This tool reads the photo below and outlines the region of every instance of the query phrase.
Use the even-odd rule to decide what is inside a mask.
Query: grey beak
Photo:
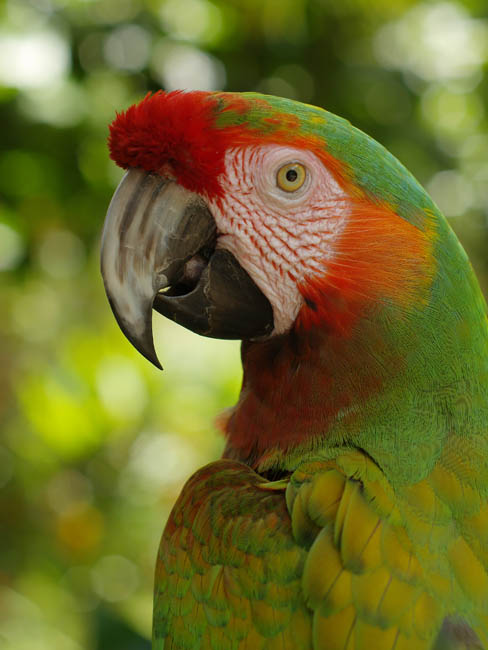
[[[271,305],[230,252],[215,248],[217,237],[215,222],[205,203],[200,197],[168,179],[136,169],[131,169],[125,174],[112,199],[107,213],[102,239],[101,270],[107,295],[115,317],[123,332],[136,349],[157,367],[161,368],[154,347],[152,328],[152,308],[197,333],[217,338],[255,338],[271,333],[274,324]]]

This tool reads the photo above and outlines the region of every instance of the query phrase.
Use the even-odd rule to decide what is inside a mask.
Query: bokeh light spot
[[[20,98],[20,108],[25,115],[36,122],[43,122],[55,126],[63,128],[77,125],[85,116],[87,109],[86,95],[82,86],[74,80],[63,79],[46,87],[27,89]]]
[[[423,117],[433,130],[451,135],[457,139],[464,139],[467,135],[475,130],[484,115],[484,106],[476,93],[463,94],[452,92],[447,87],[433,85],[423,94],[421,104]]]
[[[115,112],[128,105],[132,101],[141,97],[131,97],[126,78],[119,73],[115,73],[109,70],[101,70],[92,73],[88,78],[85,85],[89,99],[89,108],[88,113],[95,126],[100,129],[101,137],[105,138],[107,126],[115,117]]]
[[[165,40],[158,43],[154,50],[151,63],[155,74],[166,90],[185,89],[208,90],[224,89],[226,80],[225,68],[221,62],[214,57],[198,49],[188,45],[175,43]]]
[[[78,554],[85,554],[93,551],[99,546],[104,530],[104,525],[103,516],[101,512],[90,504],[82,503],[74,503],[71,507],[63,511],[58,518],[57,522],[56,531],[59,542],[70,552]]]
[[[219,41],[223,33],[223,20],[220,8],[207,0],[168,0],[161,5],[160,14],[163,27],[172,37],[197,43],[214,44]]]
[[[143,379],[136,365],[128,359],[113,356],[103,359],[98,368],[96,378],[97,391],[104,408],[114,417],[124,420],[139,417],[146,405],[148,400],[147,390]]]
[[[427,81],[443,80],[461,77],[468,77],[477,73],[487,54],[488,34],[488,24],[484,21],[471,18],[464,7],[457,3],[445,1],[419,4],[404,14],[396,21],[387,24],[380,28],[375,38],[375,48],[378,59],[387,67],[397,68],[410,72]]]
[[[84,566],[76,566],[71,568],[66,572],[61,581],[61,585],[74,596],[73,605],[76,610],[80,612],[89,612],[95,609],[99,602],[98,596],[94,594],[90,570]]]
[[[120,23],[131,19],[139,12],[141,3],[140,0],[91,0],[92,7],[92,14],[95,20],[100,23],[111,24]]]
[[[73,469],[67,469],[54,475],[47,485],[46,494],[48,502],[52,509],[61,514],[65,513],[71,508],[73,504],[86,503],[92,501],[93,488],[90,480],[80,472]]]
[[[31,88],[48,86],[64,77],[70,69],[70,56],[68,44],[61,35],[53,31],[46,30],[38,32],[19,34],[8,33],[4,31],[0,33],[0,82],[5,85],[20,88]]]
[[[19,335],[32,342],[39,342],[51,339],[57,335],[61,312],[60,298],[54,289],[46,284],[38,282],[32,282],[17,298],[14,302],[12,310],[12,322]]]
[[[90,72],[100,67],[104,64],[104,47],[106,39],[106,35],[102,32],[91,32],[82,39],[78,47],[78,55],[82,68],[88,72]]]
[[[25,248],[23,240],[20,234],[15,230],[6,224],[0,222],[0,271],[4,271],[14,269],[18,266],[24,256]]]
[[[291,99],[298,99],[298,93],[295,87],[288,81],[278,76],[273,76],[262,80],[258,86],[257,91],[266,94],[285,97]]]
[[[16,391],[30,429],[42,443],[58,457],[65,459],[73,459],[82,457],[100,445],[102,435],[100,407],[88,387],[77,374],[63,368],[53,359],[48,370],[41,375],[34,373],[23,378]],[[36,324],[36,319],[32,317],[35,312],[31,312],[31,320]]]
[[[141,433],[132,445],[130,458],[127,468],[129,475],[136,479],[138,484],[156,493],[165,487],[181,481],[191,473],[195,468],[198,456],[193,446],[179,435],[169,433]]]
[[[119,602],[127,599],[137,588],[139,584],[139,573],[137,567],[126,558],[119,555],[109,555],[101,558],[92,570],[92,581],[95,592],[103,599],[110,602]]]
[[[122,70],[131,71],[137,71],[143,69],[147,62],[149,56],[150,44],[150,40],[148,32],[138,25],[124,25],[116,29],[107,37],[104,47],[104,54],[107,61],[112,67]]]
[[[445,170],[434,175],[427,185],[427,189],[442,212],[448,217],[462,216],[470,207],[473,201],[473,189],[471,183],[458,172],[454,170]]]
[[[47,233],[44,237],[40,245],[38,252],[39,262],[43,271],[54,278],[71,278],[78,274],[84,265],[85,257],[85,249],[81,240],[71,232],[67,230],[55,230]]]

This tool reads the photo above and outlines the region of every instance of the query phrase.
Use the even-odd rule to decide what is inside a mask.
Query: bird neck
[[[473,272],[464,252],[446,224],[443,241],[436,249],[437,271],[429,292],[429,300],[407,311],[393,301],[372,305],[348,333],[333,331],[330,327],[296,328],[289,333],[263,342],[244,342],[242,346],[243,382],[239,401],[226,417],[223,425],[227,438],[225,456],[243,461],[259,471],[293,471],[299,461],[311,456],[332,456],[343,446],[363,449],[396,482],[413,482],[424,477],[434,465],[449,436],[488,436],[488,330],[485,303]]]

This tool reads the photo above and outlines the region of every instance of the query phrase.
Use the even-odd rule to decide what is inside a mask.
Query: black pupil
[[[286,173],[286,178],[288,182],[292,183],[296,181],[298,177],[298,174],[296,170],[294,169],[289,169]]]

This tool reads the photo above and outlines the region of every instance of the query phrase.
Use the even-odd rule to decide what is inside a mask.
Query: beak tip
[[[147,360],[151,362],[157,369],[162,371],[164,369],[163,368],[157,356],[155,350],[152,354],[148,355],[149,354],[144,354]]]
[[[164,370],[158,358],[154,345],[152,333],[152,327],[148,327],[142,336],[133,337],[126,328],[122,328],[124,333],[130,342],[136,349],[142,355],[159,370]]]
[[[162,366],[155,351],[152,328],[152,306],[147,306],[140,311],[146,315],[132,321],[128,321],[121,315],[116,303],[107,290],[107,296],[115,318],[122,332],[135,349],[158,369],[163,370]],[[137,323],[137,326],[133,323]]]
[[[163,368],[158,358],[154,345],[152,335],[152,330],[150,329],[141,337],[132,337],[125,328],[123,331],[129,341],[136,349],[144,357],[158,369],[163,371]]]

